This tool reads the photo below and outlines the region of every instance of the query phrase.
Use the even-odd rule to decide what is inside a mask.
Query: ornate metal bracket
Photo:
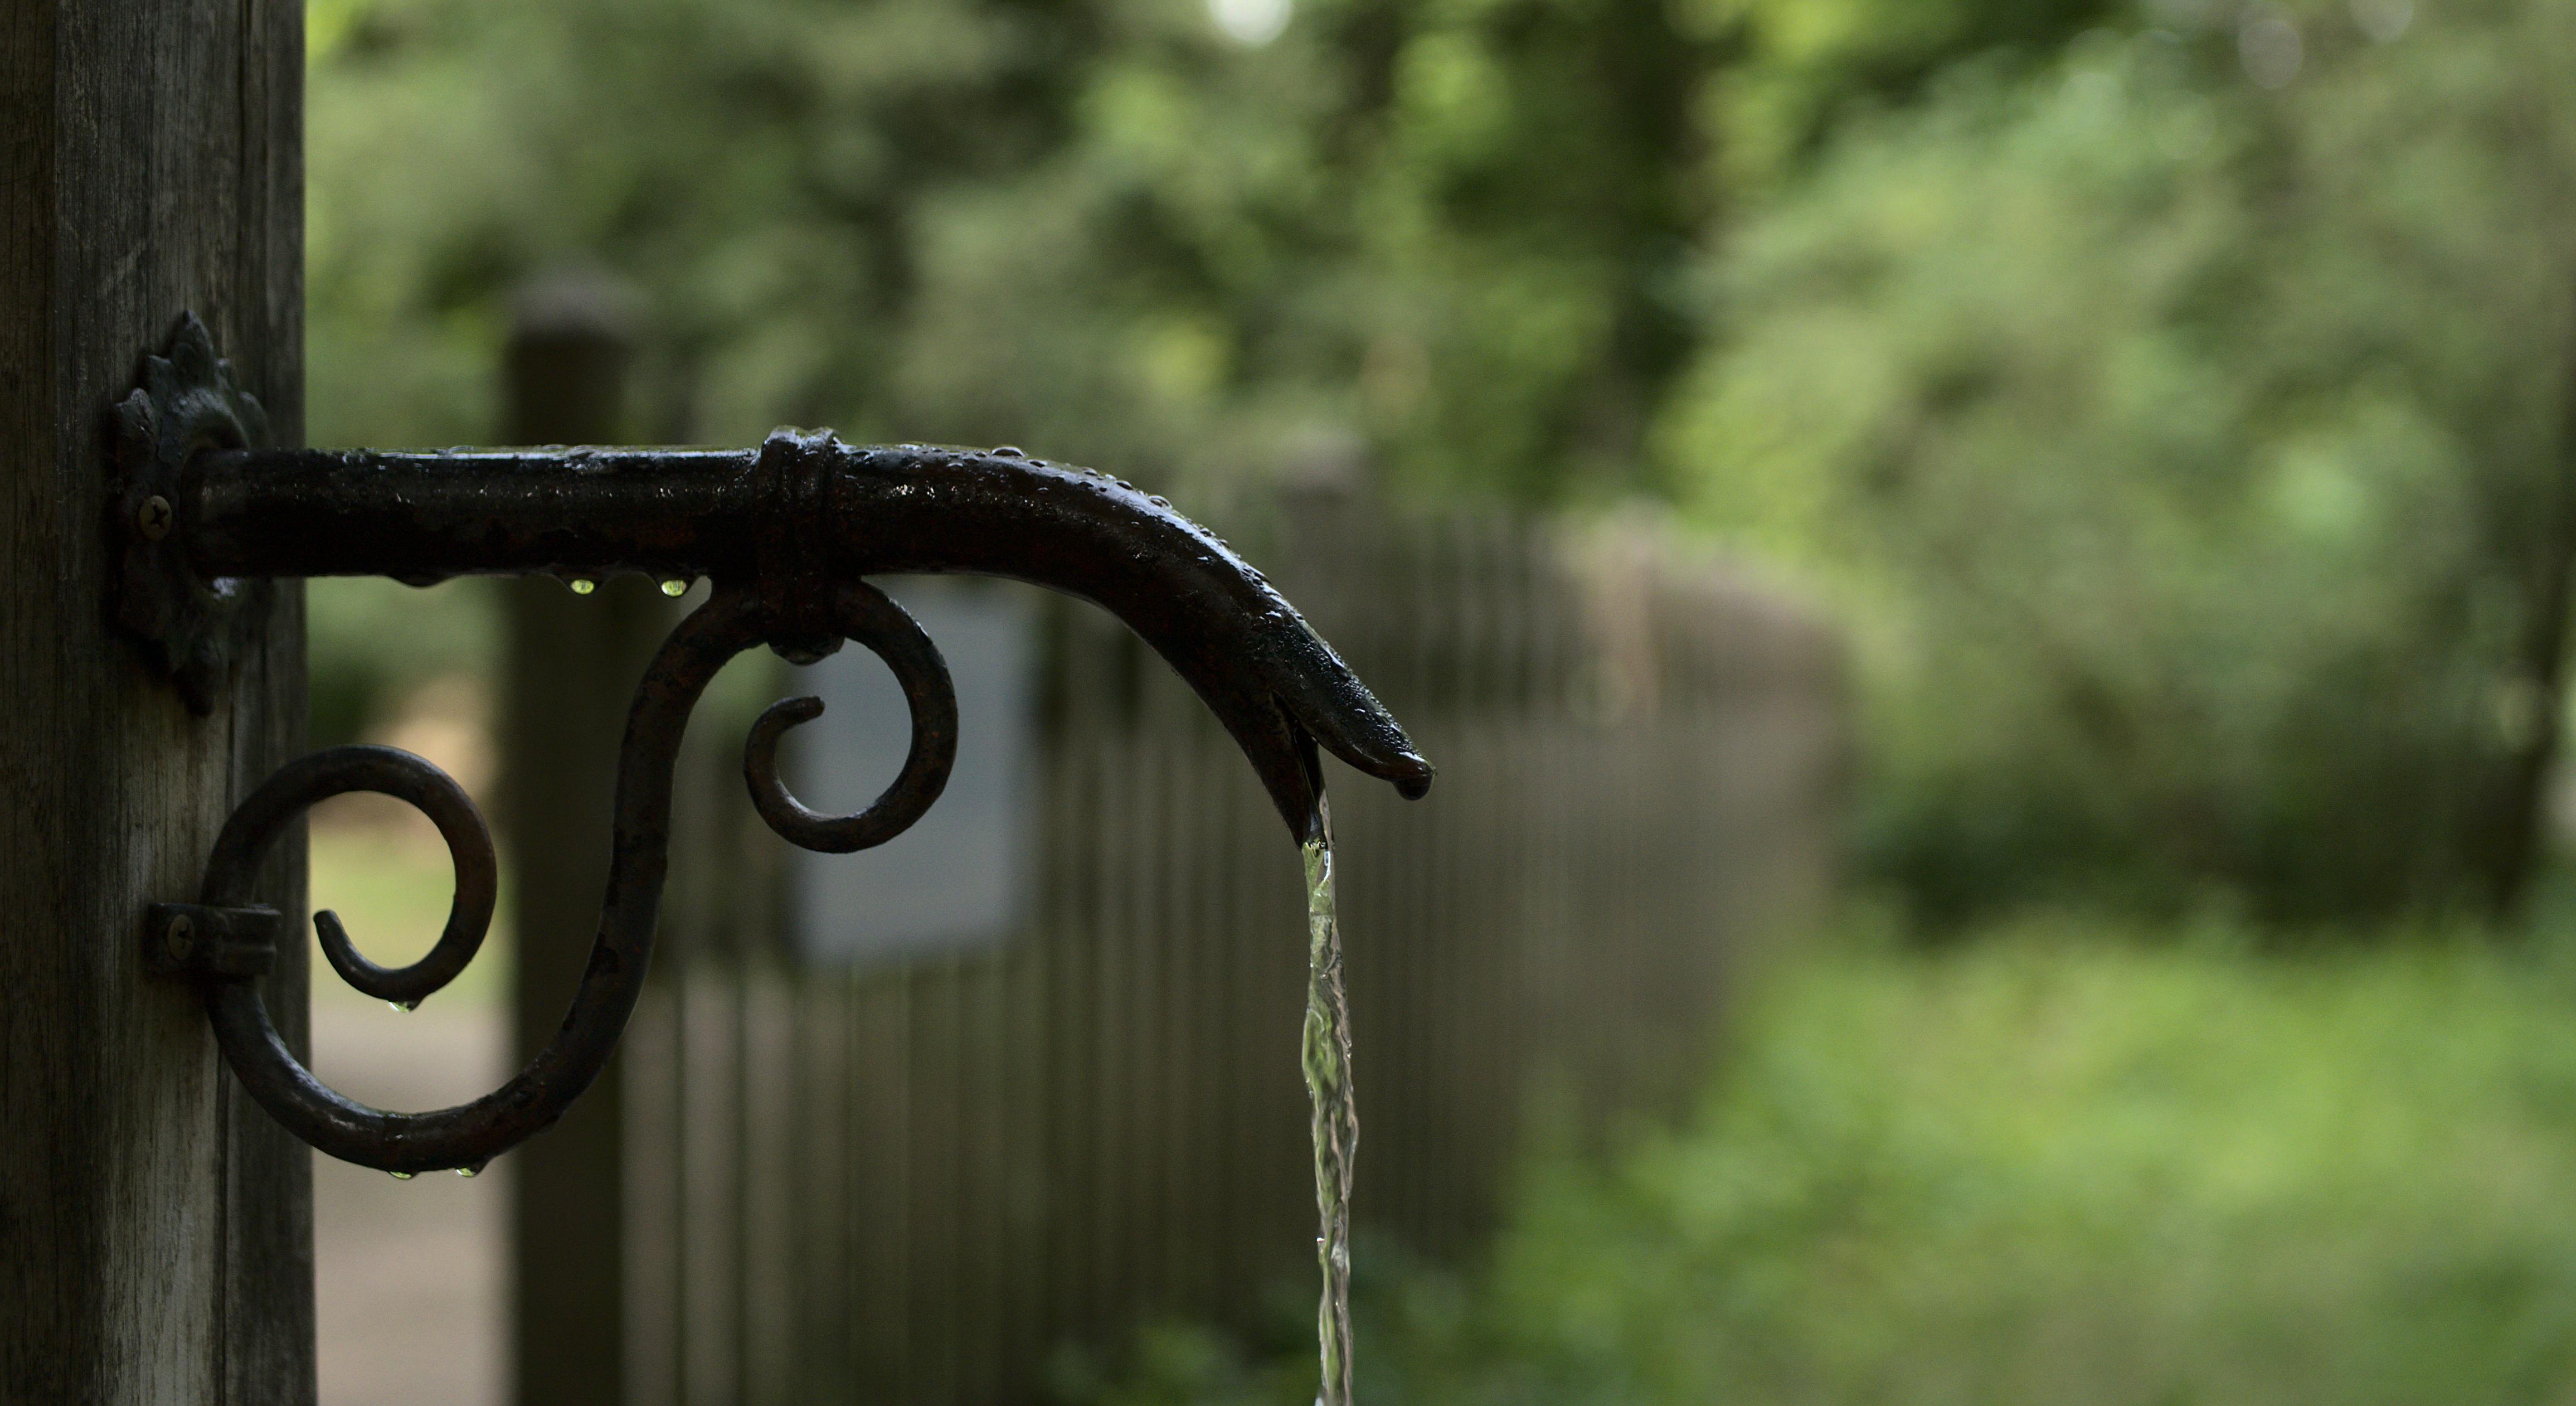
[[[444,933],[428,955],[407,967],[382,968],[358,954],[331,913],[315,915],[326,958],[352,987],[394,1002],[417,1003],[450,982],[475,955],[494,910],[493,842],[470,798],[443,773],[412,754],[381,747],[328,748],[289,764],[241,803],[219,835],[196,904],[155,904],[146,917],[143,956],[152,969],[196,982],[226,1058],[253,1097],[302,1140],[340,1159],[397,1173],[475,1168],[552,1124],[600,1073],[640,995],[665,878],[674,762],[686,718],[708,681],[733,655],[762,644],[807,663],[853,639],[886,660],[911,703],[912,745],[899,777],[862,813],[829,817],[802,806],[779,779],[775,751],[785,730],[822,713],[813,697],[777,702],[752,727],[743,763],[753,802],[773,831],[804,848],[843,853],[881,844],[907,829],[941,794],[956,747],[956,699],[939,652],[909,614],[862,579],[875,573],[974,573],[1026,580],[1091,600],[1122,618],[1188,681],[1234,736],[1300,841],[1320,827],[1321,747],[1418,798],[1433,774],[1392,717],[1283,597],[1216,536],[1124,482],[1005,450],[846,446],[827,434],[780,431],[751,451],[563,448],[404,453],[263,448],[265,420],[190,316],[117,412],[118,617],[200,713],[210,709],[226,673],[234,617],[261,578],[380,574],[419,585],[461,574],[553,574],[577,584],[621,571],[714,582],[711,598],[676,628],[647,669],[628,716],[616,785],[612,861],[598,934],[572,1005],[554,1041],[504,1087],[471,1103],[420,1114],[369,1109],[319,1083],[278,1038],[253,978],[267,970],[283,922],[245,901],[262,851],[308,806],[358,789],[396,796],[426,812],[449,842],[458,885]]]

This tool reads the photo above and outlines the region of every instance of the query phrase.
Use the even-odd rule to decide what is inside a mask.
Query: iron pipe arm
[[[968,573],[1020,579],[1096,602],[1120,618],[1179,671],[1230,731],[1301,843],[1323,831],[1318,745],[1413,797],[1426,793],[1433,771],[1381,704],[1275,588],[1212,533],[1124,482],[999,450],[845,446],[828,435],[780,431],[752,451],[552,448],[414,453],[261,448],[261,416],[191,317],[114,416],[120,475],[111,513],[125,541],[116,586],[119,619],[203,712],[225,667],[229,618],[266,578],[378,574],[419,584],[466,574],[709,576],[714,592],[666,641],[637,689],[620,756],[609,881],[590,961],[555,1040],[502,1089],[466,1105],[420,1114],[367,1109],[319,1083],[278,1037],[255,984],[278,915],[241,905],[261,853],[303,809],[334,793],[373,789],[429,812],[456,856],[458,891],[446,933],[427,958],[397,970],[366,962],[327,913],[316,918],[334,968],[362,990],[414,1002],[444,986],[472,956],[492,912],[490,841],[469,799],[430,763],[386,748],[332,748],[289,765],[242,802],[219,838],[196,904],[156,904],[147,918],[146,961],[199,983],[222,1052],[255,1099],[308,1143],[335,1156],[398,1173],[476,1167],[554,1122],[601,1071],[640,995],[667,867],[673,763],[688,714],[713,673],[738,652],[763,645],[807,663],[854,639],[883,657],[905,690],[914,728],[910,755],[893,785],[858,816],[821,816],[799,805],[779,780],[774,749],[784,731],[822,711],[812,698],[778,703],[751,730],[743,767],[757,810],[778,834],[806,848],[843,852],[891,840],[937,800],[955,751],[956,704],[943,661],[915,621],[863,579],[879,573]]]
[[[423,453],[239,449],[202,454],[180,516],[199,577],[383,575],[421,583],[458,575],[551,573],[575,578],[627,571],[828,596],[830,583],[889,573],[971,573],[1026,581],[1099,603],[1137,632],[1189,682],[1242,746],[1286,822],[1305,839],[1317,789],[1308,739],[1412,796],[1427,788],[1432,772],[1387,711],[1284,597],[1223,541],[1158,498],[1103,475],[1017,455],[920,446],[863,447],[782,431],[756,451],[572,449]]]

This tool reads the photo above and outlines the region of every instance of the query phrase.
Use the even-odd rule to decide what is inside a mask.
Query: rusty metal
[[[1193,687],[1239,743],[1297,840],[1318,834],[1322,783],[1318,747],[1418,798],[1433,774],[1388,712],[1281,595],[1215,535],[1128,483],[1006,450],[845,446],[829,435],[779,431],[754,451],[543,448],[410,453],[263,448],[263,421],[190,317],[118,412],[119,619],[203,713],[228,669],[231,623],[268,578],[379,574],[418,584],[466,574],[552,574],[577,583],[635,571],[669,582],[711,577],[711,599],[676,628],[646,672],[629,714],[616,786],[611,874],[591,959],[557,1038],[505,1087],[471,1103],[430,1113],[388,1113],[356,1104],[319,1083],[279,1040],[250,975],[275,914],[243,906],[260,854],[305,807],[348,790],[382,791],[422,808],[449,841],[458,881],[448,926],[429,955],[406,968],[381,968],[358,954],[332,914],[315,915],[327,958],[353,987],[401,1004],[425,1000],[470,962],[492,914],[494,868],[490,838],[469,798],[429,762],[385,747],[332,748],[290,764],[243,802],[219,837],[197,905],[156,905],[146,923],[146,961],[199,983],[225,1056],[254,1098],[307,1142],[338,1158],[403,1174],[480,1165],[552,1123],[600,1072],[640,994],[667,865],[672,768],[688,713],[718,667],[756,645],[807,663],[853,639],[882,657],[903,687],[913,718],[910,754],[898,777],[868,809],[846,818],[813,813],[786,791],[775,762],[780,736],[823,711],[819,699],[785,699],[760,716],[745,744],[745,779],[763,820],[792,844],[836,853],[885,843],[935,803],[957,747],[955,698],[938,650],[906,612],[862,579],[882,573],[973,573],[1028,581],[1100,603],[1150,643]],[[185,921],[193,957],[173,955],[170,925]]]

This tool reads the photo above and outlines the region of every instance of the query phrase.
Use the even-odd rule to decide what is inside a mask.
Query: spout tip
[[[1283,819],[1302,844],[1323,837],[1322,799],[1326,786],[1320,758],[1327,749],[1363,775],[1388,782],[1407,799],[1421,799],[1429,790],[1436,771],[1371,700],[1372,708],[1387,732],[1378,746],[1352,746],[1347,735],[1324,734],[1282,713],[1271,714],[1280,725],[1245,746]]]
[[[1389,783],[1408,800],[1421,799],[1429,792],[1437,769],[1420,753],[1386,709],[1345,673],[1345,686],[1333,709],[1307,709],[1296,719],[1300,731],[1361,773]]]
[[[1348,751],[1333,749],[1362,773],[1388,783],[1406,800],[1419,800],[1428,795],[1437,773],[1436,769],[1394,726],[1389,717],[1386,722],[1394,733],[1395,745],[1365,751],[1355,748]]]

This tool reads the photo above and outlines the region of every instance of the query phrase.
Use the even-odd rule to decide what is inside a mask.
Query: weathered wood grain
[[[0,1398],[12,1403],[309,1402],[314,1398],[309,1155],[245,1100],[221,1069],[202,1014],[186,989],[145,978],[135,952],[145,903],[190,896],[229,803],[300,748],[305,704],[300,587],[265,591],[231,686],[212,717],[196,718],[109,626],[106,413],[184,309],[200,314],[286,444],[301,436],[301,9],[280,0],[136,0],[111,6],[32,0],[0,7],[0,574],[0,1079]],[[270,981],[269,1006],[300,1054],[305,1043],[303,946],[296,943]],[[302,845],[284,845],[261,883],[262,900],[303,913]]]

